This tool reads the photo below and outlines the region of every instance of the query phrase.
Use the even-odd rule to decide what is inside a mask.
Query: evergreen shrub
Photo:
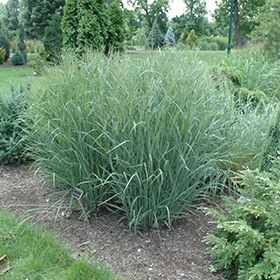
[[[22,91],[21,90],[18,92],[13,89],[13,93],[8,97],[1,97],[0,100],[0,164],[10,164],[14,163],[18,164],[23,162],[27,160],[26,147],[26,140],[27,138],[26,127],[23,120],[22,115],[25,108],[25,104]]]
[[[240,280],[271,279],[280,279],[280,272],[279,268],[280,258],[280,221],[279,217],[280,209],[280,161],[278,157],[272,165],[271,173],[260,173],[257,171],[246,171],[241,176],[242,186],[239,197],[224,197],[224,211],[219,211],[212,209],[208,209],[207,213],[211,215],[217,225],[217,231],[213,234],[207,236],[206,241],[210,246],[209,253],[214,263],[211,268],[212,272],[223,271],[227,278]]]
[[[26,62],[25,56],[18,50],[13,56],[12,59],[12,61],[11,61],[13,65],[18,66],[24,65]]]
[[[51,19],[48,25],[45,29],[45,34],[43,40],[44,47],[46,60],[49,61],[53,61],[55,62],[59,60],[61,56],[62,42],[63,41],[62,36],[61,24],[62,18],[59,14],[54,14]]]

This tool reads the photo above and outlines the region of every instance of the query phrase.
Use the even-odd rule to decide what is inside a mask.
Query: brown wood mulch
[[[206,246],[202,241],[207,232],[211,231],[211,226],[207,217],[202,212],[192,217],[192,221],[181,222],[174,226],[174,230],[163,230],[159,233],[151,232],[141,235],[134,235],[124,223],[119,223],[119,217],[109,213],[91,219],[89,223],[79,221],[75,215],[68,216],[65,202],[58,200],[58,196],[50,195],[54,190],[38,178],[34,177],[34,170],[32,166],[6,167],[0,166],[0,210],[8,209],[17,215],[30,217],[32,221],[51,231],[70,248],[74,257],[86,256],[93,260],[109,266],[112,270],[128,279],[134,280],[178,280],[182,279],[191,280],[224,280],[221,275],[214,275],[209,272],[210,261],[206,253]]]

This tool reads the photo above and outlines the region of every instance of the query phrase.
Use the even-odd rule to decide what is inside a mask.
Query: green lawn
[[[34,70],[30,67],[10,66],[0,66],[0,96],[6,95],[11,92],[11,85],[17,88],[21,86],[27,86],[35,78],[33,75]],[[219,64],[224,61],[228,59],[226,51],[182,51],[182,55],[189,56],[190,58],[195,57],[200,61],[206,65],[207,67],[211,67]],[[129,51],[127,55],[134,55],[140,57],[145,57],[149,56],[160,55],[160,52],[148,51]],[[242,54],[242,52],[238,52],[234,51],[233,56]]]
[[[18,87],[23,86],[27,86],[29,82],[30,82],[32,78],[34,70],[33,69],[29,67],[11,66],[1,66],[0,69],[0,96],[6,95],[10,93],[11,91],[11,86]]]
[[[45,233],[33,226],[25,222],[17,220],[15,217],[5,212],[0,212],[0,257],[6,255],[10,263],[11,270],[1,277],[1,263],[0,266],[0,276],[1,280],[21,280],[25,279],[32,280],[121,280],[107,270],[98,265],[91,265],[84,260],[76,260],[70,256],[69,251],[59,243],[49,234]]]

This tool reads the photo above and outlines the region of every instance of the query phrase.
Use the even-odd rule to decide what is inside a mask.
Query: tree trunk
[[[239,5],[239,0],[234,0],[234,17],[235,35],[235,44],[238,49],[242,47],[241,29],[240,22]]]

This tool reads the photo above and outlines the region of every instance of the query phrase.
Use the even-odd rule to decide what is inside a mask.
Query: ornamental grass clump
[[[82,201],[86,209],[94,213],[103,207],[123,212],[131,229],[136,230],[166,226],[170,227],[175,220],[186,216],[191,208],[202,198],[218,191],[225,180],[229,179],[229,173],[225,168],[235,165],[232,160],[237,162],[236,167],[242,161],[247,163],[254,158],[263,139],[262,133],[265,129],[268,116],[264,113],[261,117],[251,111],[246,115],[237,115],[229,94],[217,90],[208,77],[201,64],[178,53],[141,57],[123,57],[107,58],[99,54],[88,55],[83,61],[67,58],[58,68],[52,68],[43,80],[38,93],[38,85],[29,97],[31,106],[27,112],[27,117],[32,130],[30,145],[34,152],[34,158],[48,181],[53,183],[57,188],[71,193],[76,186],[85,192]]]

